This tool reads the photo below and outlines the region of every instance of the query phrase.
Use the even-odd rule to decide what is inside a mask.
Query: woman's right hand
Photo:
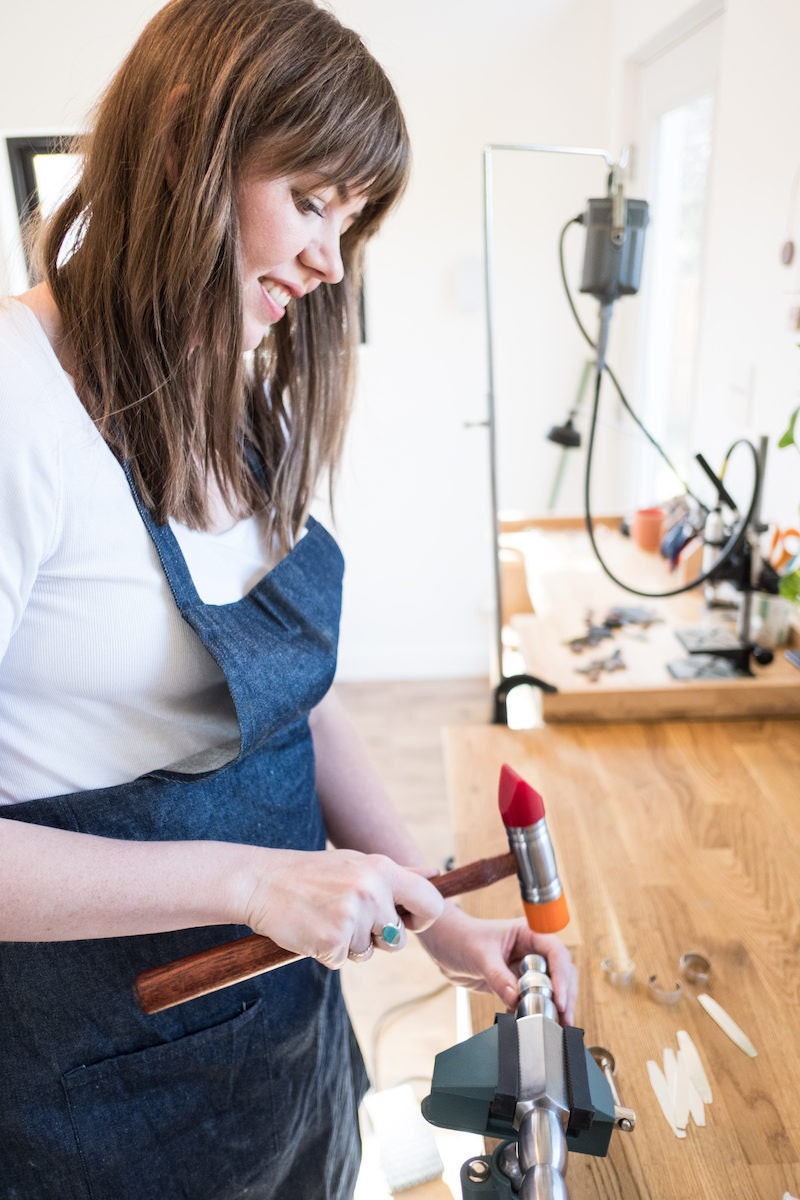
[[[245,922],[256,932],[270,937],[281,946],[303,956],[312,957],[333,970],[342,966],[351,952],[365,957],[370,946],[397,951],[405,944],[405,927],[417,932],[427,929],[440,915],[445,904],[441,895],[421,873],[401,867],[385,855],[333,849],[318,852],[269,850],[254,852],[269,859],[254,860],[255,872],[245,904]],[[383,940],[380,932],[388,925],[400,925],[400,935],[391,945]],[[398,922],[397,908],[404,909],[403,920]]]

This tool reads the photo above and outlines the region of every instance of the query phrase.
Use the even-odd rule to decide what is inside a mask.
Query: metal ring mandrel
[[[693,951],[684,953],[680,959],[680,970],[685,979],[691,983],[706,985],[709,979],[711,968],[710,961],[704,955]]]
[[[547,963],[541,956],[529,955],[522,960],[519,984],[519,999],[516,1016],[542,1015],[558,1021],[558,1013],[553,998],[553,990],[551,981],[547,972]]]
[[[348,952],[348,959],[355,963],[365,962],[371,958],[374,952],[374,948],[371,942],[363,951],[356,951],[351,948]]]
[[[680,982],[677,980],[673,989],[663,989],[657,984],[657,975],[651,975],[648,980],[648,988],[653,999],[657,1002],[663,1005],[673,1005],[679,1000],[682,994],[682,988]]]
[[[518,1138],[518,1154],[520,1167],[524,1176],[529,1172],[543,1167],[551,1169],[554,1175],[562,1177],[567,1167],[567,1147],[564,1132],[557,1112],[543,1106],[536,1106],[525,1113],[520,1124]],[[562,1195],[561,1190],[553,1194]]]

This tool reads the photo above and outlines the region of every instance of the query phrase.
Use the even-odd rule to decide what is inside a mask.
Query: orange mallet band
[[[537,904],[533,904],[523,899],[523,908],[529,927],[537,933],[555,933],[565,928],[570,919],[568,907],[563,891],[560,896],[553,900]]]

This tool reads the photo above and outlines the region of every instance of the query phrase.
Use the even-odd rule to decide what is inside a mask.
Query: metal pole
[[[569,147],[538,144],[491,144],[485,147],[483,155],[484,211],[484,274],[487,342],[487,425],[489,434],[490,490],[492,517],[492,543],[494,566],[495,649],[498,684],[495,691],[494,723],[505,723],[507,693],[516,683],[527,683],[552,691],[556,689],[541,680],[527,675],[506,677],[503,669],[502,618],[502,584],[501,580],[495,383],[494,348],[494,265],[492,164],[492,151],[539,152],[601,157],[610,168],[615,166],[607,150],[597,148]]]
[[[499,514],[496,427],[494,354],[494,314],[493,301],[494,281],[492,184],[491,145],[484,150],[483,161],[484,201],[484,231],[485,303],[487,335],[487,402],[490,468],[490,491],[492,514],[492,543],[494,567],[494,588],[496,672],[498,682],[504,678],[502,635],[502,597],[499,534]]]

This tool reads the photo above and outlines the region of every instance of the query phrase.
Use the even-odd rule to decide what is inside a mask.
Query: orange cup
[[[658,507],[638,509],[633,516],[631,531],[634,542],[642,550],[648,552],[658,552],[663,537],[664,511]]]

